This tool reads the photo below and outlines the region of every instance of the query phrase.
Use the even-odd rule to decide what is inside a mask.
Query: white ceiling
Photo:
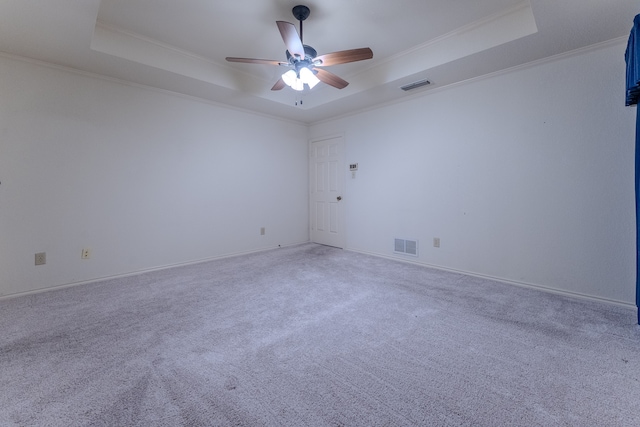
[[[0,5],[0,51],[172,91],[258,112],[310,123],[429,90],[594,44],[629,35],[634,15],[640,11],[636,0],[394,0],[235,0],[1,0]],[[269,89],[286,69],[273,66],[225,62],[224,58],[230,56],[285,60],[285,47],[274,21],[283,20],[298,24],[290,11],[297,4],[308,5],[312,12],[304,24],[304,42],[314,47],[319,54],[369,46],[374,52],[374,59],[327,68],[351,83],[347,88],[340,90],[321,84],[301,94],[288,88],[275,92]],[[433,85],[410,92],[400,91],[399,86],[424,78],[431,80]]]

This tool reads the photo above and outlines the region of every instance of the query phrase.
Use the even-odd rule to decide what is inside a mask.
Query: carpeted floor
[[[633,309],[580,300],[312,244],[307,244],[0,301],[0,426],[592,426],[640,426],[640,332]]]

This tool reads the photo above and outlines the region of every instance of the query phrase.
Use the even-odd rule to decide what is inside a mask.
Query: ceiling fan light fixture
[[[300,79],[296,79],[296,80],[292,86],[291,85],[292,89],[293,89],[297,91],[303,91],[304,89],[304,84]]]
[[[306,67],[302,67],[298,73],[293,69],[288,71],[282,75],[282,79],[285,84],[295,90],[300,91],[304,90],[304,84],[306,84],[311,88],[312,88],[321,81],[315,76],[312,70]]]
[[[282,79],[286,85],[297,91],[301,91],[305,88],[303,82],[299,79],[297,74],[295,70],[290,70],[282,75]]]
[[[306,67],[305,67],[300,70],[300,78],[302,82],[308,85],[310,89],[311,89],[320,82],[320,81],[313,72],[313,71]]]
[[[281,76],[286,85],[290,87],[293,87],[297,79],[297,75],[295,71],[291,69],[286,72]]]

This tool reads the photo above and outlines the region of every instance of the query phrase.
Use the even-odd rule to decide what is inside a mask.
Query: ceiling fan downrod
[[[299,20],[300,30],[300,39],[302,43],[303,41],[303,21],[307,19],[310,13],[310,9],[306,6],[302,5],[298,5],[293,7],[292,12],[294,17]]]

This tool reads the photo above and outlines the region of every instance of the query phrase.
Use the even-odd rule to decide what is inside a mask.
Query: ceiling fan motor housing
[[[303,45],[305,53],[305,58],[300,60],[301,61],[308,61],[310,64],[317,55],[317,51],[312,47],[307,45]],[[290,53],[287,49],[286,53],[287,59],[292,65],[296,62],[296,57],[290,54]]]
[[[287,49],[286,53],[289,64],[295,69],[297,75],[299,75],[301,69],[306,67],[310,69],[315,72],[312,67],[314,66],[313,60],[317,55],[317,51],[312,47],[307,45],[303,45],[305,53],[305,59],[300,59],[290,54]]]

